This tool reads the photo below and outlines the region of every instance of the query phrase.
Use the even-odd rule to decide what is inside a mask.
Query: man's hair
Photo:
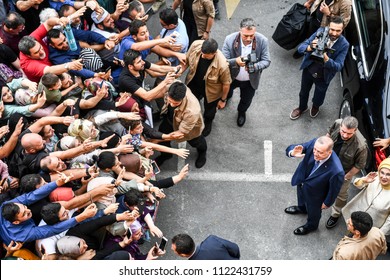
[[[137,126],[141,124],[141,120],[130,120],[129,123],[129,129],[132,130],[136,128]]]
[[[136,189],[131,189],[125,193],[124,197],[124,201],[129,207],[136,206],[142,197],[142,196],[141,192]]]
[[[58,82],[60,78],[56,75],[52,73],[46,73],[42,76],[41,81],[41,83],[49,89],[55,86]]]
[[[24,176],[23,176],[20,181],[20,189],[22,194],[24,193],[28,193],[33,191],[36,190],[36,186],[40,184],[42,181],[42,177],[38,174],[28,174]]]
[[[177,25],[178,23],[178,18],[179,18],[177,13],[171,8],[167,8],[160,11],[159,16],[159,17],[164,23],[168,25],[172,24]]]
[[[30,50],[32,48],[36,45],[37,42],[35,38],[31,36],[25,36],[23,37],[22,37],[18,44],[18,48],[23,54],[27,55],[31,55]]]
[[[205,54],[212,54],[216,53],[218,49],[218,45],[217,41],[211,38],[205,40],[202,45],[201,48],[201,52]]]
[[[3,205],[2,215],[4,219],[5,219],[12,223],[13,222],[16,220],[16,215],[19,213],[20,209],[17,204],[10,202],[12,203],[7,203]]]
[[[61,31],[58,29],[52,29],[47,32],[47,39],[49,44],[50,44],[54,43],[52,41],[53,37],[54,39],[58,39],[60,37]]]
[[[249,29],[250,30],[256,27],[256,21],[255,23],[254,19],[250,18],[244,18],[240,23],[240,29],[243,28]]]
[[[132,21],[129,26],[128,28],[129,28],[130,35],[137,35],[139,30],[142,26],[146,26],[146,23],[140,20],[136,19],[137,20]]]
[[[12,29],[17,29],[20,25],[24,25],[25,24],[25,20],[19,13],[15,12],[9,12],[7,16],[4,21],[4,24],[7,28]]]
[[[343,24],[344,26],[344,22],[342,17],[340,16],[332,16],[330,19],[330,23]]]
[[[52,171],[49,167],[49,165],[50,165],[52,161],[50,156],[47,156],[43,158],[40,161],[40,167],[42,171],[46,173],[50,173]]]
[[[59,17],[63,17],[66,11],[67,12],[72,6],[68,4],[64,4],[64,6],[63,4],[58,12],[59,16]]]
[[[329,144],[328,145],[327,151],[329,151],[333,149],[334,143],[332,139],[330,137],[326,136],[322,136],[317,139],[317,142],[323,145],[325,144]]]
[[[177,81],[177,82],[172,83],[170,87],[169,86],[168,95],[169,97],[176,101],[180,101],[183,100],[186,95],[187,88],[185,84],[181,82]]]
[[[175,244],[176,248],[176,252],[180,254],[190,255],[194,252],[195,248],[195,243],[193,239],[187,234],[177,234],[171,239],[172,244]]]
[[[40,213],[42,218],[46,223],[48,225],[53,225],[59,222],[60,222],[59,213],[59,212],[61,208],[61,204],[56,202],[57,203],[50,203],[43,206]]]
[[[128,13],[131,13],[131,11],[136,10],[138,14],[139,13],[142,11],[143,5],[140,1],[136,0],[133,0],[133,1],[129,3]]]
[[[341,125],[345,126],[348,129],[354,129],[358,128],[358,122],[357,118],[356,118],[352,116],[348,116],[346,117],[342,120]]]
[[[95,161],[97,165],[101,170],[110,169],[115,166],[116,158],[115,154],[113,152],[109,151],[103,151],[105,152],[101,152],[98,156],[94,155],[93,158]]]
[[[359,231],[362,237],[366,236],[367,234],[371,229],[373,225],[373,221],[371,216],[367,213],[362,211],[356,211],[351,214],[351,219],[354,229]]]
[[[126,66],[133,65],[136,58],[137,58],[142,55],[141,54],[140,52],[135,50],[130,49],[126,51],[125,51],[124,55],[124,59],[123,60]]]

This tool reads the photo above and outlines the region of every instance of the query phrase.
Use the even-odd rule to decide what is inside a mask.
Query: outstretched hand
[[[303,152],[303,147],[302,145],[298,145],[294,147],[291,153],[292,156],[299,158],[302,158],[306,155]]]

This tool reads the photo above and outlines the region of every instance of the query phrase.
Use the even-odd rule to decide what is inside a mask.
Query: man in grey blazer
[[[231,34],[226,37],[224,42],[222,51],[229,63],[231,76],[233,81],[230,87],[230,91],[228,95],[228,99],[232,97],[233,90],[238,87],[240,88],[240,101],[238,107],[238,113],[237,124],[240,128],[245,124],[246,118],[246,112],[250,106],[255,93],[258,87],[262,71],[270,65],[270,59],[268,43],[268,39],[263,35],[257,32],[256,31],[256,24],[254,20],[250,18],[244,18],[240,24],[240,31]]]

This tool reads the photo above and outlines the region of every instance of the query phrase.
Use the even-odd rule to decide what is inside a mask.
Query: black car
[[[389,88],[390,76],[389,62],[390,46],[389,30],[390,30],[390,0],[352,0],[352,17],[350,22],[345,31],[344,35],[350,43],[350,49],[347,57],[345,61],[341,79],[343,90],[343,101],[340,107],[340,118],[350,115],[357,117],[359,121],[359,129],[366,138],[370,149],[369,158],[365,171],[376,170],[379,156],[386,156],[372,146],[373,141],[377,138],[386,138],[390,137],[390,92]]]

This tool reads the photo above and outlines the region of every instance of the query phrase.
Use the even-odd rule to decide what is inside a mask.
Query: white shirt
[[[252,51],[252,44],[253,42],[245,46],[241,38],[240,37],[241,43],[241,57],[245,57],[249,55]],[[241,81],[249,81],[249,74],[245,67],[240,67],[240,69],[239,73],[236,78],[236,80]]]

